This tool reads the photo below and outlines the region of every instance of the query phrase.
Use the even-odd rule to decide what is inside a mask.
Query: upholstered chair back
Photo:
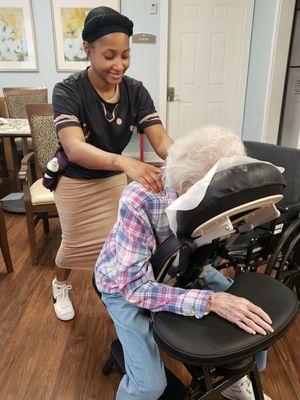
[[[6,102],[10,119],[11,118],[27,118],[26,107],[27,104],[33,104],[48,103],[48,97],[47,88],[43,87],[29,88],[23,87],[21,88],[3,88],[3,92]]]
[[[58,141],[54,125],[52,104],[31,104],[26,106],[27,116],[29,121],[31,132],[35,157],[35,165],[37,178],[40,178],[45,170],[48,162],[52,159],[58,146]]]

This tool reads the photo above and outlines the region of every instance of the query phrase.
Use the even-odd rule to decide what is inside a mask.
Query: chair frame
[[[3,149],[3,154],[4,158],[1,158],[0,161],[1,162],[4,174],[5,177],[9,175],[8,171],[13,171],[14,162],[11,144],[11,138],[3,137],[1,138]],[[4,97],[0,97],[0,117],[4,118],[8,118],[9,116],[6,101]]]
[[[8,242],[6,226],[5,222],[4,213],[2,208],[0,205],[0,244],[3,256],[7,271],[9,273],[13,272],[13,266]]]
[[[269,225],[252,230],[252,237],[245,241],[244,249],[240,247],[240,251],[236,251],[235,254],[230,254],[234,246],[223,250],[212,264],[218,270],[224,269],[230,266],[235,267],[236,275],[249,271],[255,271],[260,267],[265,267],[265,272],[279,280],[291,289],[296,291],[299,301],[300,299],[300,193],[299,179],[300,151],[297,149],[257,142],[245,141],[244,143],[250,156],[257,159],[270,162],[279,166],[284,167],[283,175],[287,183],[283,200],[276,205],[281,214],[278,218],[274,219]]]
[[[243,363],[238,367],[231,370],[226,368],[219,367],[207,368],[209,367],[194,366],[184,363],[183,364],[192,377],[190,384],[186,387],[187,393],[187,400],[214,400],[216,395],[219,394],[236,382],[245,375],[249,375],[252,384],[255,397],[255,400],[264,400],[263,391],[261,382],[255,359],[254,357],[250,357],[247,362]],[[108,375],[115,370],[122,375],[126,374],[123,352],[120,348],[121,346],[119,339],[116,339],[112,342],[109,357],[102,368],[102,375]],[[163,394],[159,400],[168,400]]]
[[[10,96],[18,96],[22,97],[24,95],[30,96],[31,95],[36,95],[38,94],[44,97],[45,100],[43,102],[48,103],[48,91],[47,87],[41,86],[35,87],[4,87],[3,92],[4,98],[6,102],[6,106],[8,114],[8,118],[27,118],[26,111],[24,108],[24,115],[15,115],[11,106]],[[18,151],[17,143],[21,142],[20,138],[8,138],[5,143],[6,147],[6,152],[9,156],[8,160],[10,160],[10,167],[14,172],[14,178],[15,176],[17,190],[21,190],[19,181],[17,175],[17,171],[20,167],[20,163],[21,159],[24,155],[22,152]],[[32,100],[30,103],[38,104],[37,101]]]
[[[36,243],[35,227],[41,219],[43,223],[44,234],[49,234],[49,218],[58,217],[57,210],[55,204],[36,205],[32,205],[31,199],[30,188],[35,180],[42,178],[43,173],[37,162],[35,154],[35,145],[34,130],[32,127],[32,116],[50,116],[53,112],[52,104],[33,104],[31,105],[26,105],[29,123],[31,129],[33,142],[33,147],[34,151],[29,153],[24,156],[21,162],[21,167],[18,175],[23,187],[25,208],[28,234],[29,237],[30,253],[33,266],[37,263],[38,259],[37,242]],[[36,179],[33,178],[32,169],[34,164],[34,171]]]

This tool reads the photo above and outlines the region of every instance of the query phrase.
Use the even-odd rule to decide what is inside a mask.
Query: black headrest
[[[300,202],[300,149],[290,148],[266,143],[247,141],[243,141],[249,156],[259,160],[270,162],[285,169],[283,175],[286,182],[286,187],[284,191],[284,197],[280,204],[283,206],[287,204],[296,203]]]
[[[177,237],[190,237],[194,230],[203,223],[216,216],[226,211],[252,201],[275,195],[282,194],[285,186],[284,178],[280,172],[274,165],[258,162],[245,164],[229,168],[216,174],[211,181],[204,198],[197,207],[191,210],[182,211],[178,211],[176,216],[178,226]]]

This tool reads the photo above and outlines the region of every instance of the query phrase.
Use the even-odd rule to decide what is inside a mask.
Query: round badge
[[[122,120],[121,118],[117,118],[116,121],[117,125],[121,125],[123,121]]]

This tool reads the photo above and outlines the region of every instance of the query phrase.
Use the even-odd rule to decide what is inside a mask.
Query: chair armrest
[[[33,182],[32,175],[32,171],[31,164],[33,163],[34,159],[34,152],[30,152],[24,156],[21,162],[21,166],[18,175],[18,177],[21,182],[24,195],[24,200],[26,212],[27,212],[28,207],[30,210],[31,205],[31,201],[30,188]]]
[[[27,154],[22,158],[21,165],[20,169],[18,173],[18,177],[22,184],[23,185],[27,183],[30,185],[32,184],[31,170],[31,166],[30,165],[34,159],[34,152],[31,152]]]
[[[294,203],[288,204],[278,205],[277,208],[278,208],[280,212],[287,212],[296,211],[300,212],[300,202],[296,202],[298,203]]]

